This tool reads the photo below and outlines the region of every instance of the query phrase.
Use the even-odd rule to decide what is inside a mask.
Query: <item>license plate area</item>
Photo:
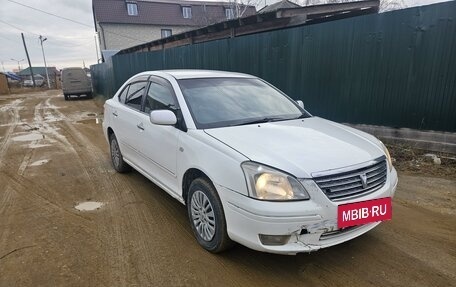
[[[392,201],[390,197],[384,198],[372,200],[339,205],[338,208],[338,228],[342,228],[370,223],[375,222],[383,221],[392,219]]]

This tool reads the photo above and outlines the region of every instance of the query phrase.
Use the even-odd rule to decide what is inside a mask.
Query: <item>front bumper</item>
[[[310,200],[291,202],[270,202],[253,199],[240,194],[219,185],[216,186],[223,204],[227,225],[227,231],[231,239],[254,250],[282,254],[294,254],[302,252],[309,252],[328,247],[350,240],[363,234],[377,226],[379,222],[372,223],[342,230],[337,230],[337,205],[388,197],[393,197],[397,186],[397,174],[394,168],[388,175],[385,185],[377,191],[355,199],[334,202],[328,199],[316,184],[309,192]],[[259,234],[272,235],[290,235],[289,241],[282,245],[263,245],[259,238]]]

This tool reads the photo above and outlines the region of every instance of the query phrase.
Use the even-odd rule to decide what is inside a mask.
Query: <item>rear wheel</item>
[[[226,250],[231,247],[233,243],[228,236],[223,208],[222,204],[214,187],[206,178],[197,178],[190,185],[187,201],[187,207],[190,223],[195,236],[199,244],[205,249],[213,253],[219,253]]]
[[[111,134],[110,139],[110,150],[112,163],[115,170],[120,173],[125,173],[131,171],[131,167],[123,160],[123,157],[120,150],[118,142],[114,134]]]

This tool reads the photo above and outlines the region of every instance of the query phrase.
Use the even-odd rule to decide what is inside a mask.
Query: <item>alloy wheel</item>
[[[198,234],[203,240],[207,241],[211,241],[215,234],[216,228],[214,211],[211,203],[208,197],[202,192],[202,191],[198,190],[193,193],[191,200],[191,212],[192,220]]]

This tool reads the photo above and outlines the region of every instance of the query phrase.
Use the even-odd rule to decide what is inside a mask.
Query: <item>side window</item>
[[[175,110],[176,108],[176,104],[172,89],[171,87],[165,86],[151,81],[146,99],[145,106],[145,112],[148,113],[153,110],[160,110],[164,109]]]
[[[125,102],[125,104],[137,110],[141,110],[142,96],[144,95],[147,82],[138,82],[130,84]]]
[[[127,85],[122,92],[121,92],[119,96],[119,100],[121,103],[125,103],[125,101],[129,88],[130,85]]]

